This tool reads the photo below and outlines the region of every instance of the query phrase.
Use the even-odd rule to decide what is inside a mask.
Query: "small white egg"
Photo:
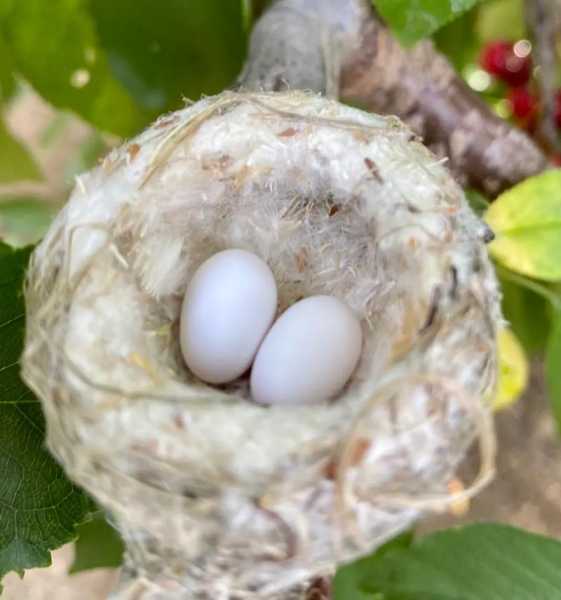
[[[258,351],[251,374],[251,395],[256,402],[269,405],[293,405],[318,403],[330,399],[340,391],[348,380],[356,367],[360,357],[362,346],[362,331],[360,322],[348,306],[334,297],[321,295],[309,297],[294,304],[281,315],[266,336]]]
[[[180,321],[180,343],[185,362],[193,373],[206,382],[217,384],[232,381],[244,373],[250,366],[262,340],[273,321],[277,307],[277,289],[273,274],[267,264],[257,256],[241,249],[230,249],[215,254],[199,267],[188,286],[182,307]]]

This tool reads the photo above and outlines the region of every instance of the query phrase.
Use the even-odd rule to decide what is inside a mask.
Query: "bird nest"
[[[72,197],[32,256],[26,290],[28,328],[23,364],[25,379],[42,400],[48,424],[47,444],[71,477],[107,509],[127,544],[127,558],[118,598],[219,599],[298,598],[312,577],[333,573],[336,566],[371,551],[428,511],[440,510],[476,492],[492,474],[494,440],[489,402],[496,376],[495,333],[500,319],[496,280],[484,246],[491,232],[468,208],[463,193],[444,167],[398,119],[368,114],[307,93],[224,93],[163,117],[143,133],[110,154],[99,167],[79,178]],[[346,302],[361,319],[364,341],[361,361],[339,397],[315,406],[262,406],[251,401],[247,377],[219,387],[207,386],[188,371],[179,350],[178,320],[185,287],[199,265],[217,251],[240,247],[261,256],[272,269],[279,288],[279,313],[304,296],[330,294]],[[481,473],[461,491],[448,491],[459,464],[475,438],[481,446]]]

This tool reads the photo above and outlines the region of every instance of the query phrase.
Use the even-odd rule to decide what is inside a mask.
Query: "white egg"
[[[293,405],[318,403],[330,399],[340,391],[348,380],[356,367],[360,357],[362,346],[362,332],[360,322],[348,306],[336,298],[329,296],[312,296],[294,304],[281,315],[266,336],[258,351],[251,374],[251,395],[257,403],[276,405]]]
[[[273,274],[267,264],[257,256],[241,249],[231,249],[215,254],[199,267],[188,286],[182,308],[180,322],[180,344],[185,361],[190,370],[201,379],[209,383],[224,383],[234,380],[249,368],[261,342],[274,319],[277,307],[277,289]]]

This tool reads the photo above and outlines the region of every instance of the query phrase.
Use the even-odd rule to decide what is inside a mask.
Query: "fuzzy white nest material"
[[[33,255],[27,284],[28,330],[24,360],[24,377],[42,400],[48,423],[48,445],[72,477],[111,512],[128,545],[127,566],[118,598],[204,599],[297,598],[311,576],[332,573],[337,565],[368,552],[408,526],[426,510],[439,510],[482,487],[492,471],[494,439],[488,401],[496,375],[495,330],[500,319],[496,281],[483,244],[489,231],[468,208],[462,192],[442,165],[397,119],[371,115],[300,91],[280,94],[226,92],[165,117],[111,155],[98,168],[80,178],[71,199]],[[243,248],[260,255],[270,266],[279,285],[280,311],[302,297],[329,293],[347,302],[362,319],[365,341],[361,363],[343,393],[334,401],[307,407],[265,407],[251,403],[246,380],[215,389],[193,378],[182,361],[178,343],[178,317],[183,293],[195,269],[211,255],[226,248]],[[481,477],[462,494],[450,495],[447,489],[466,450],[478,435],[483,453]]]

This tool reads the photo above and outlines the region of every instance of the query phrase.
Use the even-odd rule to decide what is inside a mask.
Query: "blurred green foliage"
[[[474,7],[481,0],[373,0],[375,8],[403,44],[410,45],[425,37],[429,36],[445,25],[456,19]]]
[[[54,106],[72,110],[100,129],[124,136],[135,134],[159,113],[180,107],[184,98],[198,99],[201,94],[213,94],[231,83],[241,66],[245,51],[245,37],[243,4],[238,0],[122,0],[116,3],[106,0],[0,0],[0,32],[5,40],[17,72]]]
[[[185,98],[196,100],[203,94],[214,94],[231,85],[240,70],[245,54],[245,39],[243,5],[239,0],[165,0],[157,2],[150,0],[90,0],[90,13],[94,21],[101,46],[106,53],[113,73],[142,107],[152,118],[163,112],[178,108]]]
[[[454,20],[437,31],[434,36],[434,41],[438,49],[446,55],[457,71],[461,73],[467,65],[475,62],[480,48],[480,40],[477,34],[475,27],[478,11],[473,10],[465,13],[457,19]],[[457,43],[460,38],[463,43]]]
[[[15,76],[15,66],[14,66],[10,50],[3,36],[0,33],[0,102],[6,102],[13,95],[16,85]]]
[[[36,180],[41,178],[39,170],[34,160],[24,146],[9,133],[4,124],[0,119],[0,184],[13,183],[23,180]]]
[[[5,196],[0,199],[0,239],[13,247],[20,247],[38,242],[48,228],[55,214],[55,208],[44,200],[33,197],[23,196]]]
[[[480,5],[479,10],[475,12],[475,32],[477,36],[482,44],[499,40],[515,41],[526,36],[526,29],[524,17],[524,0],[487,0]]]
[[[114,76],[109,66],[106,53],[98,43],[94,22],[83,0],[24,0],[3,0],[0,4],[0,25],[11,50],[17,70],[42,96],[56,107],[71,109],[101,129],[128,136],[136,131],[150,118]]]

